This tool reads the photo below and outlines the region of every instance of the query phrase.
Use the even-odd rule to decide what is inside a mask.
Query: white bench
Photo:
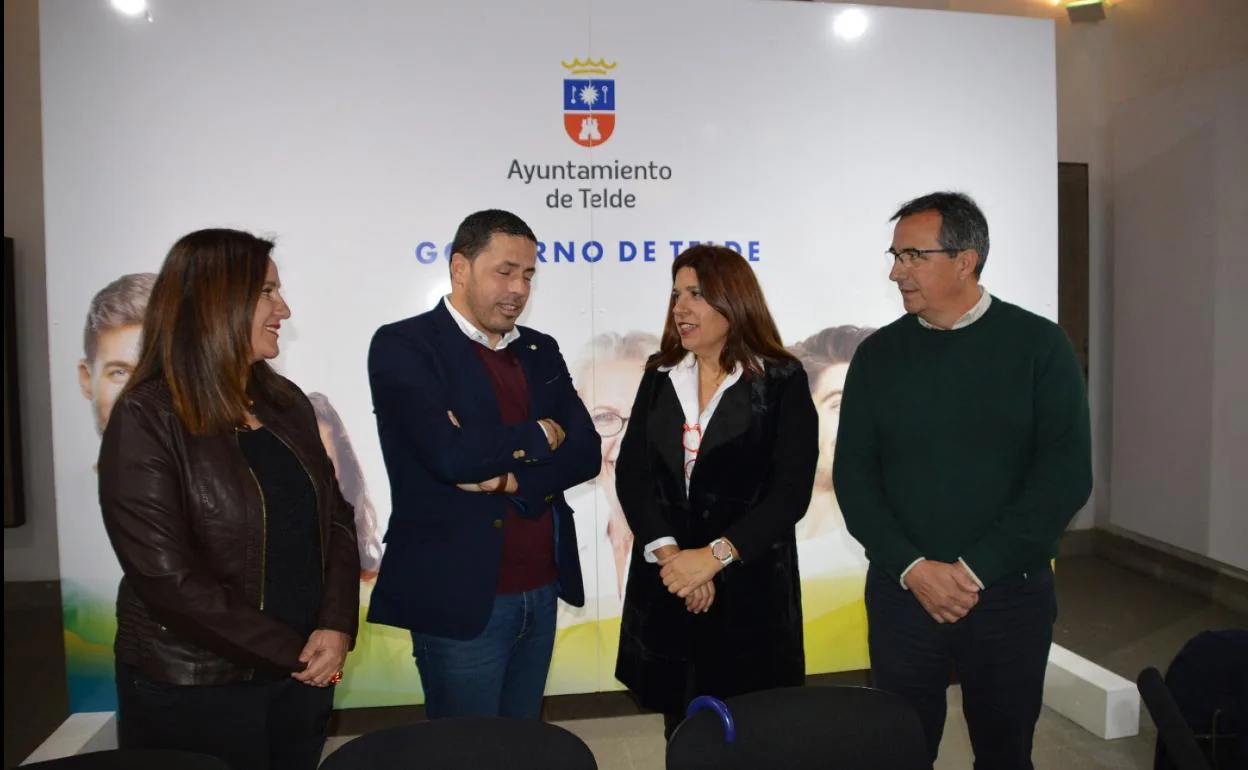
[[[1050,651],[1045,681],[1043,701],[1045,706],[1072,721],[1102,739],[1110,740],[1135,736],[1139,733],[1140,697],[1136,684],[1054,643]]]
[[[51,760],[84,753],[118,748],[115,712],[83,712],[70,715],[68,719],[23,762],[23,764]]]

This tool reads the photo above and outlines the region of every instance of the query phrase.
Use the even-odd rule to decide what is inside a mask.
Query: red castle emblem
[[[563,110],[565,131],[572,140],[581,146],[594,147],[605,143],[613,134],[616,121],[615,107],[616,103],[615,80],[606,76],[617,66],[615,62],[608,64],[604,59],[583,61],[575,59],[571,62],[560,62],[572,77],[563,79]]]

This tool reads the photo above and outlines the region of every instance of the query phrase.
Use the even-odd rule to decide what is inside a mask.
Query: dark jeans
[[[119,746],[126,749],[166,749],[188,751],[219,757],[238,770],[315,770],[320,761],[333,704],[334,688],[315,688],[285,677],[217,686],[183,686],[155,683],[142,678],[133,667],[117,664]]]
[[[1033,735],[1042,704],[1043,684],[1056,614],[1056,600],[1053,573],[1047,566],[1005,578],[982,591],[978,604],[963,620],[953,624],[940,624],[931,618],[912,594],[875,567],[870,568],[865,586],[873,686],[902,695],[916,710],[923,725],[930,757],[935,762],[946,718],[946,691],[954,668],[961,683],[963,706],[975,759],[974,770],[1030,770]]]
[[[557,593],[553,584],[531,591],[497,596],[487,626],[478,637],[466,641],[454,640],[422,633],[413,633],[413,650],[425,693],[426,716],[431,719],[449,717],[482,716],[540,719],[543,695],[551,661],[555,634]]]

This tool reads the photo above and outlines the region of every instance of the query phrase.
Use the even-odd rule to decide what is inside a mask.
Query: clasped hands
[[[320,628],[312,633],[299,656],[299,661],[305,664],[305,669],[291,673],[292,678],[305,684],[320,688],[327,687],[337,681],[344,665],[350,643],[348,635],[343,632]]]
[[[721,562],[712,555],[709,547],[683,550],[673,544],[657,548],[655,553],[660,569],[660,576],[665,586],[672,593],[685,600],[687,610],[696,614],[706,612],[714,602],[716,589],[713,579],[723,568]]]
[[[905,576],[904,583],[932,618],[938,623],[955,623],[965,617],[978,603],[980,588],[968,570],[960,563],[947,563],[925,559],[915,564]]]
[[[507,473],[480,482],[456,484],[460,489],[470,492],[493,494],[514,494],[518,489],[518,483],[513,473]],[[566,433],[563,429],[554,419],[544,418],[537,422],[542,426],[552,452],[558,449],[566,438]],[[460,424],[453,412],[448,410],[447,415],[453,427],[459,428]]]

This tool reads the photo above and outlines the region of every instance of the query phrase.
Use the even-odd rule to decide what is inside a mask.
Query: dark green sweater
[[[1086,387],[1072,346],[1060,326],[994,297],[984,316],[958,330],[931,330],[909,314],[874,333],[861,344],[851,364],[843,393],[833,475],[837,497],[850,533],[863,544],[872,563],[895,578],[918,557],[952,563],[962,558],[986,586],[1012,573],[1039,567],[1055,556],[1059,536],[1089,497],[1092,485],[1090,423]]]

